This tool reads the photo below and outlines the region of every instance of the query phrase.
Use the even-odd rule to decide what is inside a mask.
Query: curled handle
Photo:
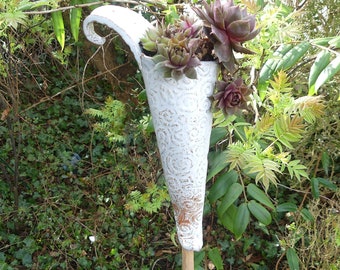
[[[94,29],[94,23],[103,24],[116,31],[123,39],[129,46],[138,64],[140,69],[142,70],[141,59],[142,52],[139,43],[141,38],[145,33],[147,29],[153,27],[151,23],[146,20],[143,16],[135,12],[130,9],[118,6],[112,5],[104,5],[93,10],[90,15],[86,17],[84,21],[83,26],[84,33],[88,40],[95,44],[99,45],[103,45],[106,41],[105,37],[103,37],[97,34]]]

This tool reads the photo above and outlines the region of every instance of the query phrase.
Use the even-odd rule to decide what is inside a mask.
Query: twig
[[[107,73],[109,73],[113,70],[118,69],[128,64],[129,63],[125,63],[123,64],[118,66],[104,72],[102,72],[92,77],[80,82],[77,82],[77,83],[66,88],[60,91],[52,96],[48,96],[41,99],[39,99],[41,100],[22,111],[25,112],[45,102],[50,101],[64,93],[84,83],[101,76]]]
[[[88,7],[100,4],[111,3],[116,3],[135,4],[142,4],[147,3],[155,5],[157,5],[162,8],[166,7],[160,3],[156,1],[143,1],[123,0],[111,1],[101,0],[103,1],[91,2],[92,3],[79,4],[63,7],[56,8],[47,10],[37,11],[29,11],[23,12],[24,14],[29,15],[37,15],[48,14],[59,11],[64,11],[69,10],[75,8],[81,8]]]

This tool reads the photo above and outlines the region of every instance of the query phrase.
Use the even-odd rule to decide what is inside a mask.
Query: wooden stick
[[[182,270],[194,270],[194,251],[184,249],[183,247],[182,249]]]

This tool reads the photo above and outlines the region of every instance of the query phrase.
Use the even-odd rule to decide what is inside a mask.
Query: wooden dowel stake
[[[183,247],[182,249],[182,270],[194,270],[194,251],[184,249]]]

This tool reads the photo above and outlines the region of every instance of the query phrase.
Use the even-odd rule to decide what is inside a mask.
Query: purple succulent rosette
[[[234,5],[233,0],[228,0],[222,3],[220,0],[215,0],[209,4],[205,1],[203,1],[204,10],[197,7],[192,7],[196,13],[204,22],[205,31],[214,44],[214,53],[222,64],[232,73],[236,71],[236,62],[233,50],[237,52],[249,54],[254,53],[241,45],[244,42],[253,39],[260,31],[260,29],[255,29],[255,16],[248,14],[246,8],[242,9],[238,5]]]
[[[229,83],[224,81],[216,81],[216,85],[218,92],[214,96],[214,98],[217,102],[217,107],[221,109],[225,114],[234,114],[241,110],[246,108],[246,103],[251,92],[249,88],[244,84],[242,78],[238,78],[234,81]]]

